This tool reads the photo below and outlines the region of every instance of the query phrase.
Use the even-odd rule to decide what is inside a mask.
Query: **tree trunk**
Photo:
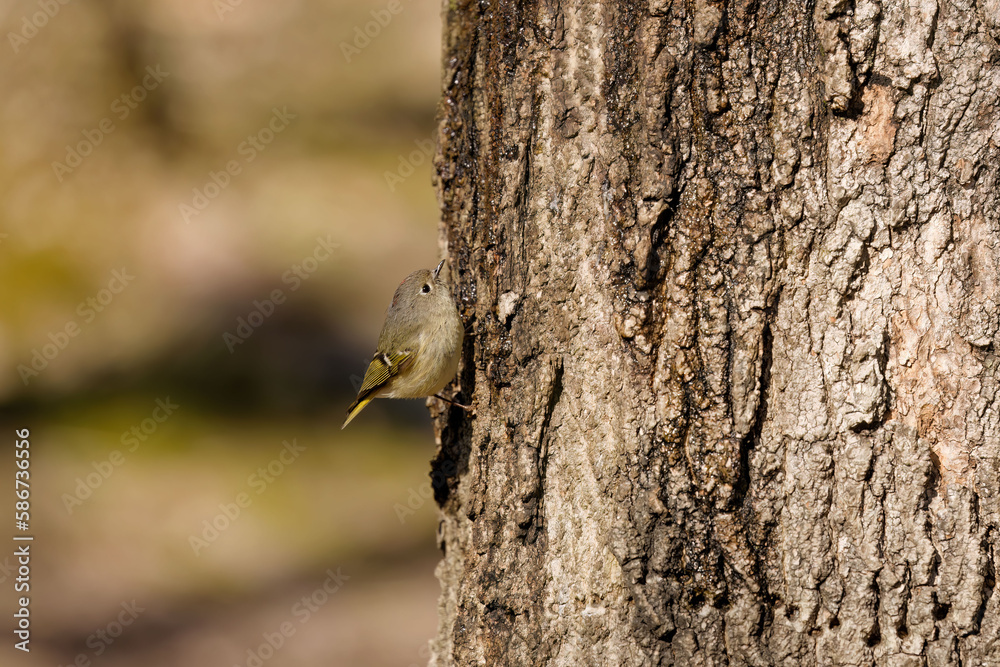
[[[1000,596],[994,594],[1000,518],[1000,408],[997,403],[1000,314],[1000,0],[840,0],[712,3],[663,0],[451,0],[446,3],[437,182],[454,285],[469,330],[459,385],[475,414],[451,407],[436,421],[441,445],[432,474],[440,510],[440,624],[431,665],[1000,665]]]

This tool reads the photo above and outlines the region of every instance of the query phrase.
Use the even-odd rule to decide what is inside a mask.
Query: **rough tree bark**
[[[994,595],[1000,518],[1000,356],[1000,193],[1000,0],[777,0],[773,2],[680,0],[448,0],[444,10],[444,76],[436,167],[444,237],[469,335],[460,378],[463,399],[475,403],[474,416],[452,407],[436,420],[441,446],[434,465],[440,520],[440,624],[431,665],[1000,665],[1000,596]]]

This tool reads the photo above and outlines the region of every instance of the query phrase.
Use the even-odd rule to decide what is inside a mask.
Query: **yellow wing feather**
[[[411,352],[407,350],[393,353],[383,353],[379,352],[375,354],[366,372],[356,399],[347,409],[347,417],[343,425],[342,429],[372,400],[376,397],[378,392],[383,388],[397,375],[408,367],[412,361],[413,357]]]

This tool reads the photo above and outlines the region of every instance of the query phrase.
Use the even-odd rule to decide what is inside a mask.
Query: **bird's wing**
[[[392,378],[409,367],[413,360],[412,350],[404,350],[391,353],[376,353],[373,358],[366,372],[360,389],[355,404],[359,403],[386,385]]]
[[[412,364],[414,356],[412,350],[404,350],[399,352],[389,353],[376,352],[366,372],[357,397],[347,410],[347,417],[341,429],[345,428],[356,415],[374,398],[376,393],[390,382],[397,375],[405,370]]]

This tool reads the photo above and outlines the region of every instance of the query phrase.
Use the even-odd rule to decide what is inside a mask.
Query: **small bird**
[[[438,276],[446,261],[442,260],[433,271],[422,269],[409,274],[396,289],[378,340],[377,349],[368,367],[356,399],[349,407],[342,429],[374,398],[421,398],[437,394],[456,376],[464,335],[464,327],[448,285]]]

